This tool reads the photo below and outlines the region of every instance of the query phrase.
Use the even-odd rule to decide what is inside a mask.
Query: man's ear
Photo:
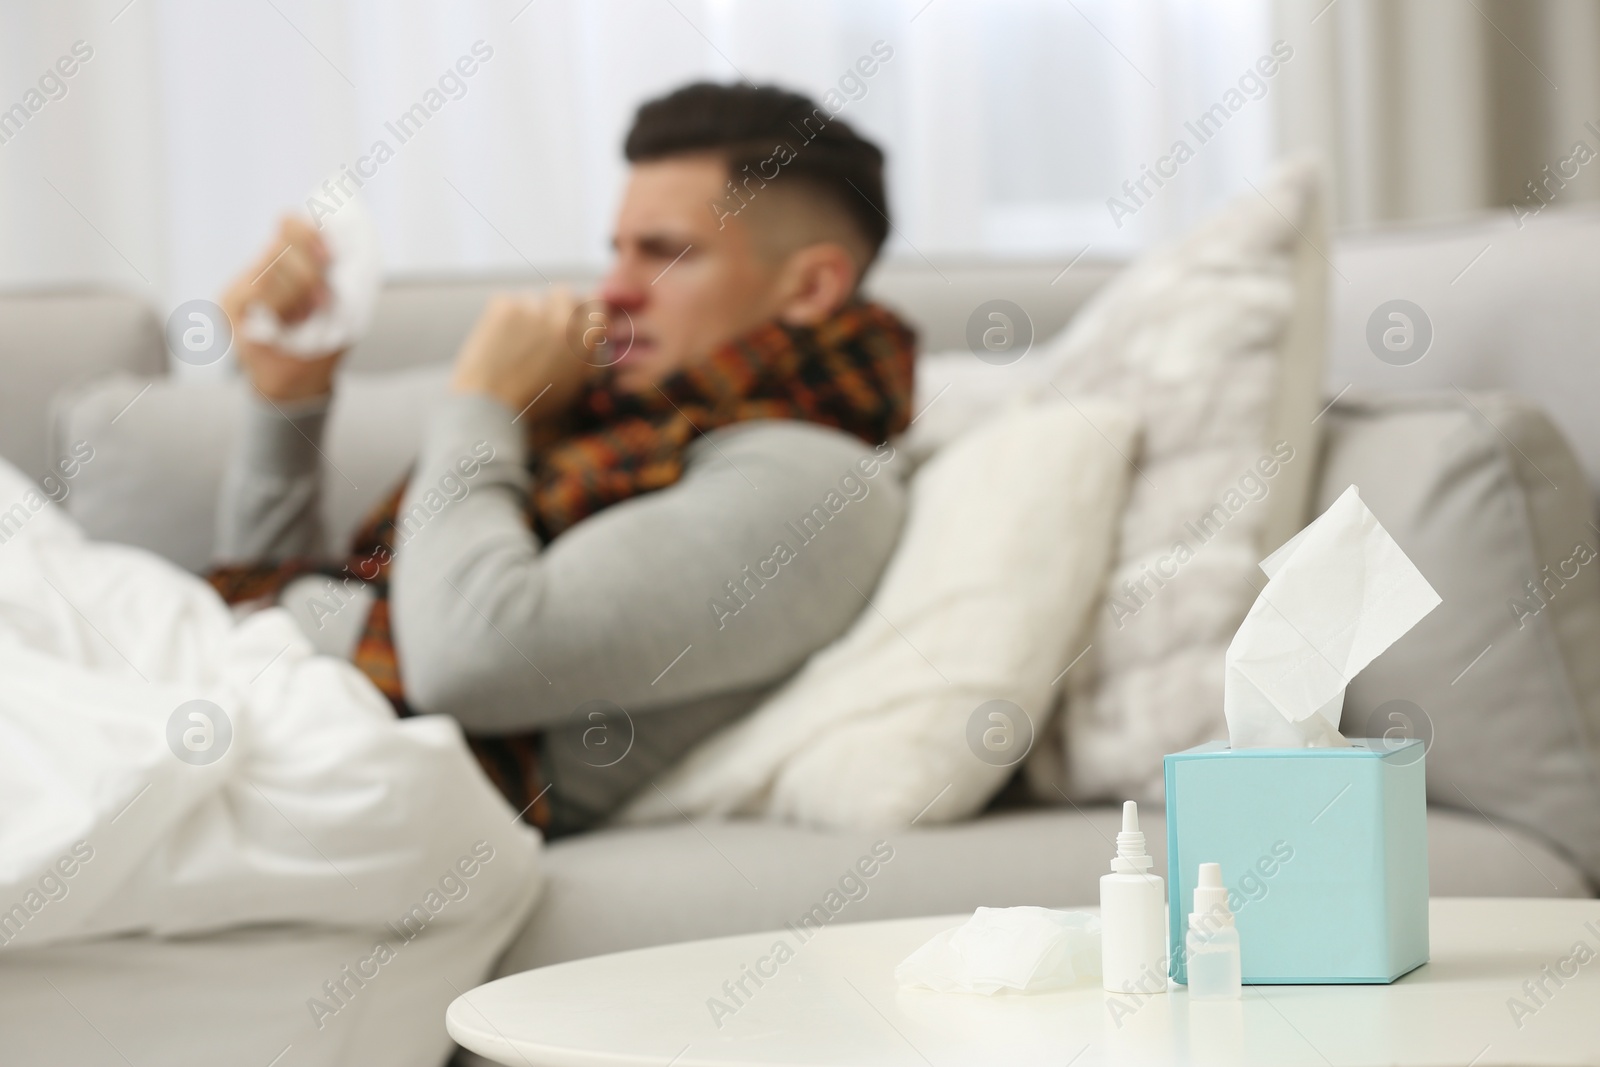
[[[799,249],[790,254],[782,267],[778,281],[779,307],[777,318],[787,326],[813,326],[829,318],[852,297],[859,277],[854,257],[843,245],[833,242],[819,242]]]

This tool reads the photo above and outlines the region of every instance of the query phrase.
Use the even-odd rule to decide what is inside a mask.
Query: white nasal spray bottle
[[[1241,965],[1239,937],[1218,863],[1202,863],[1199,867],[1197,884],[1193,894],[1193,910],[1190,914],[1186,942],[1186,965],[1190,999],[1238,999],[1241,995]]]
[[[1165,884],[1160,876],[1150,873],[1154,861],[1147,853],[1144,834],[1139,829],[1137,803],[1130,801],[1124,803],[1122,829],[1117,838],[1117,855],[1111,860],[1112,873],[1101,877],[1100,888],[1103,987],[1110,992],[1148,995],[1165,991],[1167,982],[1167,934]]]

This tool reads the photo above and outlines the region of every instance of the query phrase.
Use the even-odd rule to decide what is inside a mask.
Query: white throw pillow
[[[1034,389],[1041,398],[1095,396],[1119,400],[1138,411],[1143,434],[1104,605],[1096,617],[1091,653],[1067,675],[1066,711],[1028,765],[1030,780],[1041,799],[1137,799],[1157,802],[1164,794],[1162,755],[1227,735],[1222,713],[1223,652],[1258,592],[1256,564],[1304,524],[1317,460],[1314,420],[1320,407],[1327,277],[1318,172],[1306,163],[1289,165],[1175,244],[1142,257],[1103,289],[1042,354],[1052,381]]]
[[[1036,387],[1049,380],[1048,369],[1039,350],[1027,352],[1016,362],[998,365],[982,362],[969,350],[921,353],[916,360],[914,410],[917,414],[913,423],[893,443],[912,472],[964,432],[993,416],[998,410],[1034,396]],[[1052,392],[1048,399],[1061,399]]]
[[[1122,456],[1135,446],[1135,418],[1122,405],[1089,401],[1021,406],[1003,411],[940,451],[911,479],[909,511],[901,542],[858,620],[842,638],[822,650],[757,710],[701,744],[623,814],[624,821],[650,821],[688,815],[760,815],[831,827],[880,827],[955,820],[976,813],[1005,781],[1024,754],[1028,728],[1042,729],[1056,701],[1055,681],[1084,644],[1081,632],[1100,594],[1130,473]],[[1014,730],[1011,749],[996,753],[983,747],[984,732]],[[979,707],[996,700],[1011,702],[1023,712],[993,720]]]

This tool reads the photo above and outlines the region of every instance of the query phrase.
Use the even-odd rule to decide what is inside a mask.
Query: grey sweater
[[[863,609],[898,538],[906,502],[891,447],[873,450],[841,432],[800,422],[762,421],[712,431],[688,446],[684,477],[673,486],[626,500],[588,518],[546,545],[531,532],[525,516],[526,456],[521,429],[504,406],[486,397],[452,396],[440,406],[427,430],[401,511],[391,583],[391,619],[408,699],[418,710],[453,715],[470,734],[544,730],[542,761],[560,832],[588,827],[601,820],[701,738],[745,712],[816,650],[840,635]],[[320,552],[321,439],[327,405],[314,403],[283,410],[256,400],[224,481],[218,527],[218,561],[239,562],[314,556]],[[346,652],[371,600],[354,582],[314,600],[303,582],[285,591],[284,602],[320,649]]]

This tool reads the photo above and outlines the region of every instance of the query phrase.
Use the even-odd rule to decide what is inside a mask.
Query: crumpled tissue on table
[[[1090,913],[1024,906],[1007,908],[980,907],[964,925],[938,933],[899,964],[894,974],[900,987],[990,995],[1000,992],[1044,992],[1068,987],[1101,976],[1100,920]]]

